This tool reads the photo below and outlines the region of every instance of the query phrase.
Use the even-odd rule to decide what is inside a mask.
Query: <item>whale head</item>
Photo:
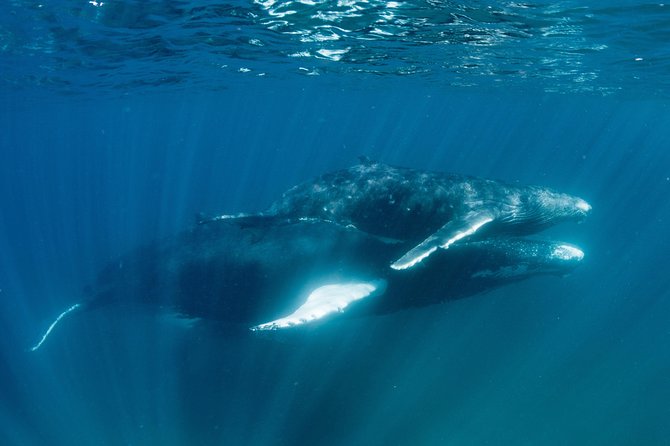
[[[536,187],[530,189],[528,193],[522,198],[523,208],[522,213],[527,220],[539,226],[548,226],[563,222],[581,222],[588,216],[592,209],[591,205],[582,198],[567,194],[554,191],[550,189]]]
[[[533,247],[535,248],[534,257],[530,262],[534,267],[536,271],[546,274],[560,275],[562,276],[568,274],[583,262],[585,254],[579,247],[568,243],[555,241],[547,241],[542,244],[538,243]]]
[[[516,280],[542,274],[557,275],[565,275],[569,273],[582,263],[584,258],[584,252],[576,246],[565,242],[522,238],[515,237],[507,238],[493,237],[479,241],[464,244],[461,251],[469,249],[475,252],[485,252],[489,261],[482,264],[481,268],[476,270],[472,277],[477,278],[488,278],[508,280]]]
[[[578,247],[569,243],[559,242],[551,242],[548,246],[548,251],[545,258],[544,267],[548,270],[545,272],[561,275],[566,275],[583,262],[584,256],[584,252]]]

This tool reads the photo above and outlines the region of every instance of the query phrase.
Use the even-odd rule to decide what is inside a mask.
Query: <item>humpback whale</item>
[[[496,238],[460,243],[450,250],[438,252],[432,261],[408,271],[398,271],[388,268],[388,261],[406,251],[407,245],[371,235],[355,228],[317,219],[299,219],[263,224],[240,225],[233,220],[222,220],[200,225],[171,237],[142,246],[106,265],[91,285],[85,288],[84,297],[59,315],[32,350],[38,349],[59,322],[72,313],[87,311],[120,302],[138,302],[165,308],[187,317],[213,320],[258,331],[283,329],[316,321],[337,313],[356,315],[389,313],[411,307],[424,306],[481,293],[502,285],[541,274],[566,274],[581,262],[584,253],[578,248],[567,243],[519,238]]]
[[[263,218],[317,218],[355,227],[370,234],[409,242],[411,246],[392,263],[391,267],[398,270],[411,268],[440,248],[447,249],[460,240],[480,239],[494,235],[528,235],[565,221],[581,221],[591,211],[591,206],[583,199],[539,186],[524,186],[470,176],[404,168],[364,160],[359,165],[326,174],[291,188],[266,211],[255,215],[243,214],[215,217],[219,219],[257,220]]]

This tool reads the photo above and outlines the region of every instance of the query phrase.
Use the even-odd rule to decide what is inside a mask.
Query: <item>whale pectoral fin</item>
[[[71,306],[57,316],[55,320],[51,323],[37,344],[29,349],[33,352],[39,349],[46,340],[52,331],[59,322],[66,316],[72,312],[82,307],[82,304],[77,303]]]
[[[288,316],[251,327],[251,331],[274,330],[297,326],[321,319],[331,314],[344,311],[348,306],[354,302],[373,295],[382,293],[385,288],[385,281],[380,280],[369,282],[359,282],[340,284],[331,284],[320,287],[312,291],[303,305]]]
[[[425,258],[432,254],[440,246],[439,239],[433,234],[421,243],[403,255],[402,257],[391,264],[391,268],[398,270],[401,270],[409,268],[420,262]]]
[[[446,249],[457,241],[473,234],[484,225],[493,221],[493,216],[489,213],[472,211],[460,218],[447,223],[421,243],[409,251],[391,265],[392,269],[401,270],[410,268],[423,260],[434,252],[439,248]]]

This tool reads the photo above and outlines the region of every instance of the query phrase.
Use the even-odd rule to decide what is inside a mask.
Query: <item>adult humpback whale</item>
[[[59,321],[72,312],[93,309],[122,301],[152,304],[186,316],[217,320],[258,330],[280,329],[317,320],[338,312],[357,314],[384,313],[415,306],[423,306],[480,293],[504,284],[541,274],[565,274],[581,262],[583,254],[578,248],[564,243],[510,238],[485,240],[460,244],[452,250],[439,252],[429,264],[407,271],[396,271],[388,268],[388,261],[406,250],[404,245],[383,240],[353,228],[315,219],[258,224],[240,225],[233,221],[222,221],[201,225],[172,237],[146,245],[108,264],[87,291],[83,301],[72,306],[59,315],[33,349],[39,348]]]
[[[391,264],[392,268],[400,270],[412,267],[440,248],[448,248],[461,239],[486,237],[501,234],[522,235],[531,234],[563,221],[580,221],[590,212],[591,206],[583,199],[537,186],[522,186],[476,177],[394,167],[364,160],[360,165],[329,173],[291,188],[265,212],[257,215],[221,216],[215,219],[237,218],[241,221],[246,219],[307,217],[318,218],[356,227],[371,234],[409,242],[412,246]]]

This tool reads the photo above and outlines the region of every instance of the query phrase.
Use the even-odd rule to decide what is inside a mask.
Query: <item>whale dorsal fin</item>
[[[304,324],[321,319],[333,313],[343,312],[348,306],[354,302],[373,295],[383,293],[386,281],[380,280],[374,281],[331,284],[319,287],[312,291],[305,302],[290,315],[251,327],[252,331],[284,329]]]
[[[473,234],[483,226],[493,221],[493,216],[490,212],[472,211],[466,214],[462,217],[450,221],[418,245],[409,251],[391,265],[392,269],[401,270],[410,268],[420,262],[438,249],[438,248],[447,249],[454,243]]]

